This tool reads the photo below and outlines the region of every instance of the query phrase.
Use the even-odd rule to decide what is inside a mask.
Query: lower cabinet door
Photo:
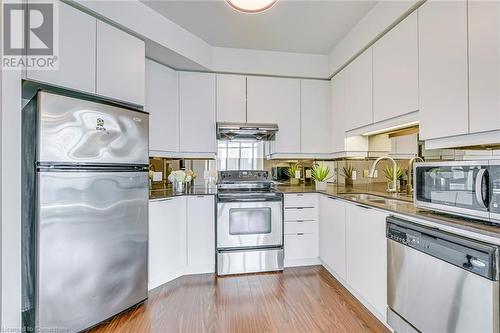
[[[176,277],[181,271],[186,264],[186,197],[169,198],[163,201],[153,201],[149,203],[149,289],[152,289]]]
[[[346,204],[346,251],[347,273],[347,283],[384,318],[386,317],[387,295],[387,250],[385,234],[385,221],[387,214],[376,210],[352,204]]]
[[[198,267],[202,270],[195,272],[213,272],[215,269],[215,216],[214,195],[207,195],[205,196],[187,196],[187,265],[193,267]]]
[[[314,258],[318,257],[318,239],[317,233],[297,233],[293,234],[286,234],[284,241],[284,252],[285,260],[307,259]]]
[[[346,248],[345,229],[346,225],[345,214],[345,207],[346,205],[343,201],[322,196],[320,199],[320,211],[319,234],[319,255],[322,261],[340,277],[345,280],[346,278]]]

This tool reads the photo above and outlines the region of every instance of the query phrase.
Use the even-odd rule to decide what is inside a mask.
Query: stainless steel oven
[[[272,191],[271,183],[268,179],[268,173],[264,171],[221,171],[219,178],[217,201],[217,270],[219,275],[246,273],[283,270],[283,194]]]
[[[459,161],[457,162],[432,162],[416,163],[414,167],[414,186],[415,190],[414,201],[416,207],[445,212],[462,216],[486,220],[490,220],[490,199],[492,196],[491,189],[490,175],[493,174],[493,179],[491,179],[499,191],[498,196],[499,214],[500,212],[500,162],[494,167],[495,162],[483,161]]]
[[[265,247],[282,246],[283,242],[282,194],[278,193],[229,193],[218,195],[217,212],[217,245],[219,249],[237,249],[253,247]]]

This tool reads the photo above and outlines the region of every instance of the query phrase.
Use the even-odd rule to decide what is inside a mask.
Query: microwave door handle
[[[485,201],[483,197],[483,188],[482,184],[487,170],[485,169],[480,169],[476,176],[475,185],[475,194],[477,203],[483,208],[488,208]]]

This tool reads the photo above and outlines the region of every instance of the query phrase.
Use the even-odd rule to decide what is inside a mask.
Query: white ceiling
[[[377,1],[353,0],[342,1],[334,0],[279,0],[272,8],[265,12],[257,14],[244,14],[236,11],[229,7],[224,0],[155,0],[140,0],[145,4],[162,15],[204,40],[213,46],[222,47],[319,54],[328,54],[332,49],[367,12],[375,5]]]

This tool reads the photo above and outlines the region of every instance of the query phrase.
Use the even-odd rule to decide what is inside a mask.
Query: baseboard
[[[285,259],[284,262],[284,267],[289,267],[306,266],[317,265],[322,264],[319,258],[317,256],[316,258],[312,258],[294,259]]]
[[[149,281],[148,286],[148,291],[150,291],[164,284],[184,275],[183,270],[179,270],[175,272],[170,274],[166,274],[162,276],[161,277],[151,281]]]
[[[181,268],[175,272],[170,274],[166,274],[154,280],[148,282],[148,292],[162,285],[182,276],[187,275],[202,274],[211,273],[215,273],[215,265],[198,265],[196,266],[186,266]]]
[[[203,274],[211,273],[215,273],[215,264],[207,265],[187,266],[182,269],[183,272],[182,276],[183,275]]]

